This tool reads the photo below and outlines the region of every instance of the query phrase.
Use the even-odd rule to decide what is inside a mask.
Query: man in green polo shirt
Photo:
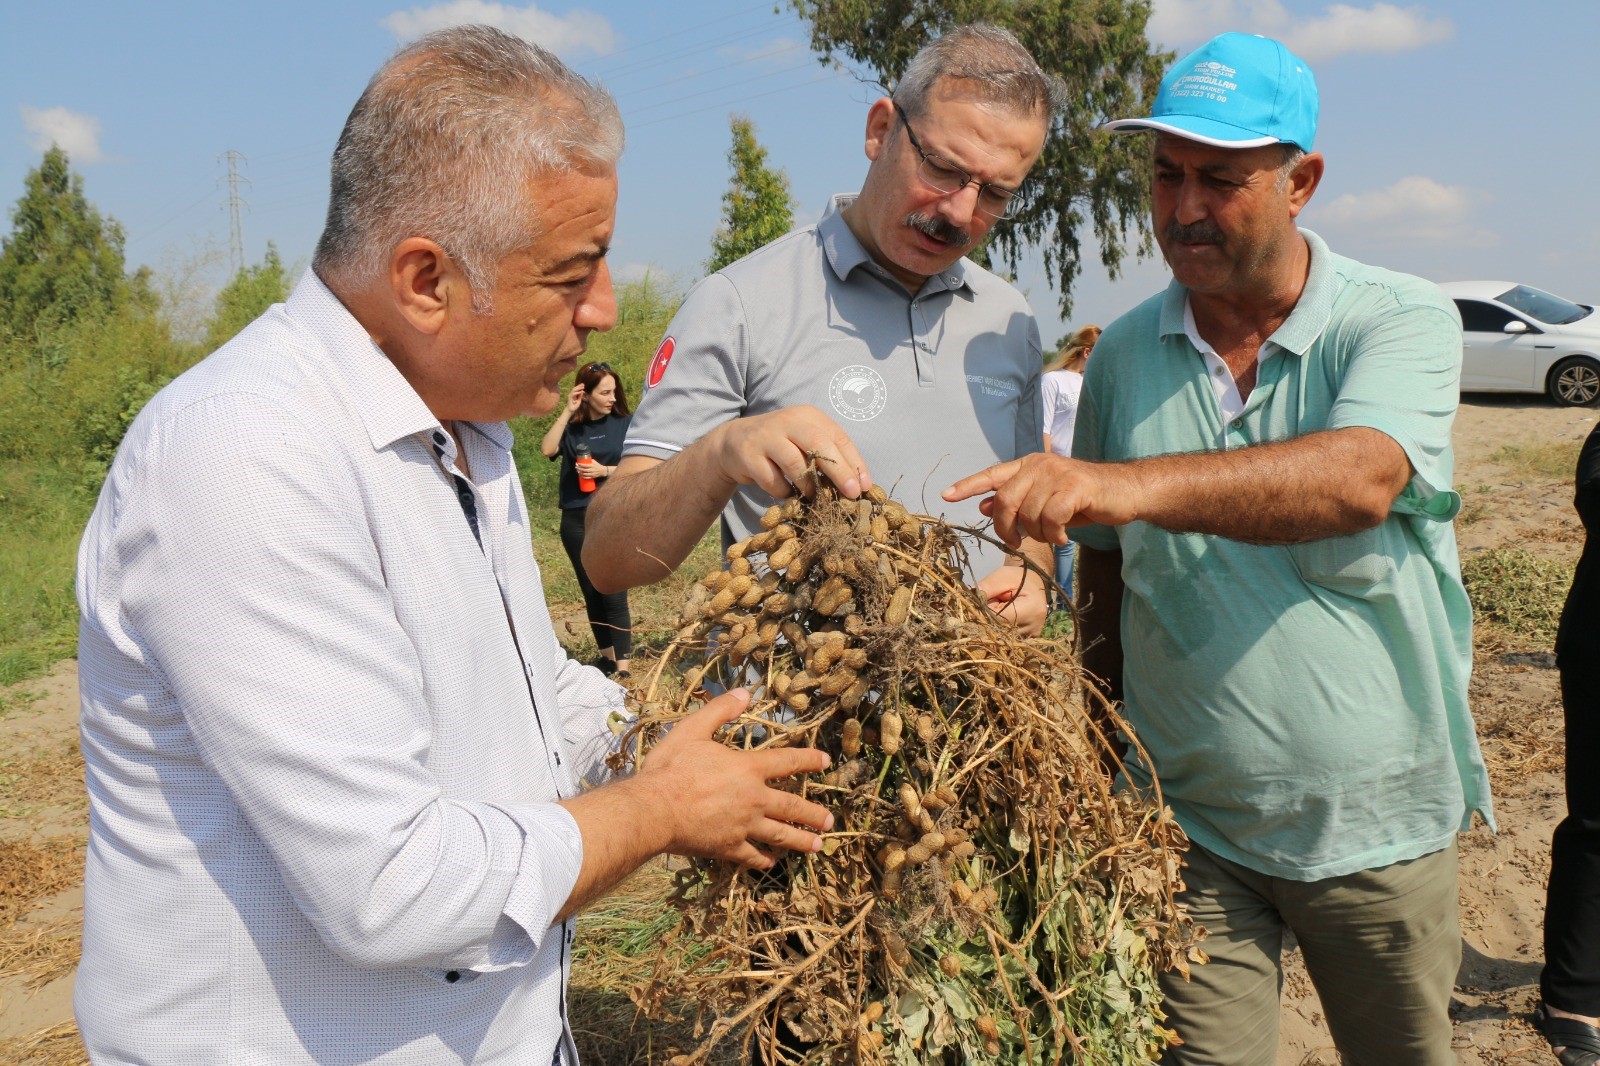
[[[1041,453],[988,469],[951,487],[947,500],[994,493],[981,505],[1003,537],[1080,543],[1085,664],[1108,683],[1150,756],[1127,770],[1135,788],[1156,777],[1192,842],[1183,900],[1209,933],[1210,963],[1164,985],[1170,1023],[1184,1040],[1166,1062],[1266,1066],[1275,1062],[1283,930],[1296,936],[1345,1063],[1454,1064],[1448,1003],[1459,962],[1455,838],[1477,811],[1492,824],[1488,785],[1467,704],[1471,625],[1451,522],[1458,509],[1450,439],[1461,355],[1460,324],[1450,301],[1428,282],[1343,259],[1294,221],[1316,191],[1325,163],[1312,149],[1318,104],[1310,68],[1275,40],[1226,33],[1175,65],[1164,80],[1151,117],[1108,124],[1152,133],[1154,226],[1174,283],[1106,329],[1087,372],[1071,460]]]

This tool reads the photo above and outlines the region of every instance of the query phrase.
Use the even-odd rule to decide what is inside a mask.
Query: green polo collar
[[[1305,285],[1291,314],[1267,341],[1283,350],[1304,356],[1322,335],[1331,320],[1339,285],[1332,254],[1323,240],[1311,230],[1299,229],[1310,251],[1310,267]],[[1189,294],[1186,287],[1173,279],[1163,296],[1159,324],[1160,336],[1186,335],[1185,314]]]

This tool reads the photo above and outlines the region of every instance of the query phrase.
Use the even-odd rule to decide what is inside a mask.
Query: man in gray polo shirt
[[[617,472],[591,506],[584,559],[597,587],[619,589],[662,578],[661,561],[676,567],[720,512],[726,539],[750,536],[768,505],[801,485],[809,455],[849,498],[877,481],[908,503],[971,525],[985,521],[974,503],[952,506],[939,501],[937,488],[957,475],[1037,451],[1042,447],[1040,332],[1023,296],[1000,278],[961,257],[1003,216],[1040,151],[1062,91],[1010,33],[992,26],[954,28],[922,49],[890,98],[878,100],[868,114],[865,149],[871,165],[859,196],[838,196],[818,224],[792,233],[700,282],[688,295],[652,363]],[[972,576],[997,608],[1027,632],[1041,628],[1046,610],[1041,580],[1008,563],[1002,550],[985,547],[973,551]],[[1049,570],[1047,547],[1028,548]]]

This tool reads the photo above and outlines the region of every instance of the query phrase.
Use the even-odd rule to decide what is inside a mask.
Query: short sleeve
[[[1449,520],[1460,510],[1460,497],[1452,488],[1451,430],[1458,404],[1462,343],[1459,319],[1453,310],[1425,303],[1410,303],[1371,317],[1356,339],[1326,423],[1330,430],[1365,426],[1387,434],[1401,446],[1415,474],[1395,502],[1392,510],[1434,520]]]
[[[1057,375],[1053,373],[1044,373],[1041,379],[1042,424],[1048,428],[1054,424],[1055,413],[1060,394],[1060,389]]]
[[[1043,436],[1050,422],[1042,415],[1041,389],[1039,371],[1035,371],[1034,375],[1025,382],[1018,407],[1015,452],[1018,457],[1043,451]]]
[[[725,275],[717,273],[699,282],[685,298],[650,364],[639,401],[627,433],[622,454],[668,459],[721,424],[744,414],[748,343],[747,320],[738,290]]]

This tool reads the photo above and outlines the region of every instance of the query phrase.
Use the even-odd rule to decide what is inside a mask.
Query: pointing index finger
[[[961,479],[943,491],[942,498],[949,502],[958,502],[980,494],[995,491],[1004,486],[1017,472],[1020,467],[1020,459],[994,465]]]

